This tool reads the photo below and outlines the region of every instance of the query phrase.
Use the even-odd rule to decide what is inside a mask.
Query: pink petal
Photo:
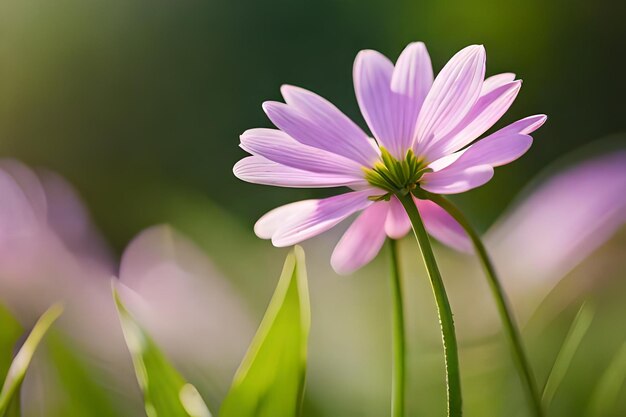
[[[418,114],[424,99],[432,83],[432,68],[428,54],[423,43],[411,43],[401,54],[395,68],[391,61],[381,54],[375,51],[368,50],[360,52],[355,60],[353,75],[356,95],[363,115],[372,132],[381,145],[385,147],[397,158],[403,158],[412,143]]]
[[[337,174],[362,178],[363,172],[360,165],[352,160],[330,152],[302,144],[280,130],[259,128],[248,130],[241,135],[241,148],[254,155],[258,155],[277,163],[294,168],[319,173]]]
[[[398,113],[398,97],[391,90],[391,79],[393,75],[394,65],[388,58],[376,51],[370,50],[363,50],[357,56],[354,63],[353,73],[354,87],[358,103],[365,120],[379,143],[395,155],[399,152],[398,138],[396,132],[400,115]]]
[[[389,208],[385,225],[385,231],[390,238],[399,239],[405,236],[411,230],[411,225],[405,210],[402,205],[394,195],[389,202]]]
[[[491,179],[494,173],[493,169],[490,165],[470,166],[472,167],[455,166],[453,164],[437,172],[426,173],[422,178],[421,187],[425,190],[437,194],[454,194],[464,192],[483,185]]]
[[[507,84],[515,80],[515,73],[502,73],[487,78],[484,80],[483,85],[481,91],[481,95],[484,95],[503,85]]]
[[[441,170],[449,166],[461,157],[465,151],[465,149],[460,151],[447,155],[436,160],[428,165],[429,168],[436,172]]]
[[[466,166],[487,164],[495,167],[507,164],[517,159],[527,152],[527,150],[531,147],[533,140],[531,136],[520,134],[515,135],[503,136],[491,136],[481,140],[468,148],[456,163],[461,164]]]
[[[418,113],[433,83],[433,72],[430,57],[424,43],[420,42],[415,42],[408,45],[403,51],[397,60],[391,83],[391,90],[399,94],[409,97],[412,110]],[[417,114],[414,115],[413,124],[417,118]],[[404,120],[408,123],[408,118]],[[414,126],[409,127],[412,130]]]
[[[4,170],[0,168],[0,191],[2,198],[0,201],[0,248],[3,248],[5,244],[13,246],[12,239],[17,238],[32,238],[36,233],[39,228],[40,221],[28,197],[16,181],[14,177]]]
[[[475,45],[463,49],[451,59],[437,76],[424,102],[418,118],[416,136],[416,142],[414,146],[417,154],[423,154],[423,151],[446,135],[459,124],[474,105],[480,94],[485,72],[485,52],[484,47]]]
[[[303,200],[281,206],[270,211],[259,219],[254,226],[254,232],[259,238],[266,239],[271,239],[281,225],[292,217],[302,212],[309,212],[314,211],[318,203],[318,200]]]
[[[270,119],[276,126],[301,143],[317,148],[326,150],[356,161],[360,164],[370,166],[378,159],[378,154],[376,149],[369,140],[366,134],[353,122],[332,104],[323,98],[307,90],[291,86],[284,86],[280,89],[287,103],[265,102],[263,108]]]
[[[553,285],[606,241],[626,223],[626,151],[621,150],[584,161],[550,177],[540,185],[532,184],[531,193],[504,216],[487,234],[486,243],[494,255],[494,259],[499,260],[505,276],[524,278],[512,281],[528,286],[536,285],[543,287]]]
[[[493,167],[504,165],[509,163],[519,158],[529,149],[532,144],[532,138],[528,135],[538,128],[545,122],[546,118],[543,114],[526,118],[512,124],[480,140],[474,144],[462,150],[443,157],[435,161],[428,166],[437,172],[447,169],[464,169],[472,166],[489,165]]]
[[[253,332],[254,327],[240,296],[226,278],[220,274],[206,254],[192,242],[168,226],[158,225],[145,230],[132,240],[124,252],[120,267],[120,290],[127,305],[169,355],[186,364],[209,366],[217,372],[231,373],[236,367]],[[180,343],[180,341],[194,339],[194,343]],[[228,331],[224,331],[224,326],[229,326]]]
[[[358,179],[354,176],[310,172],[282,165],[271,161],[259,156],[251,156],[238,161],[233,168],[233,172],[236,177],[244,181],[258,184],[300,188],[322,188],[346,186],[366,185],[365,179]]]
[[[68,249],[79,258],[89,261],[91,267],[100,268],[109,276],[114,274],[117,269],[115,258],[104,238],[93,222],[90,214],[77,192],[71,184],[57,173],[45,170],[40,170],[39,175],[47,203],[47,220],[50,227]]]
[[[382,202],[378,202],[365,209],[346,231],[334,250],[331,259],[331,264],[334,270],[340,274],[348,274],[355,271],[371,261],[378,253],[384,243],[386,238],[384,225],[387,215],[388,208],[386,203]]]
[[[448,136],[440,140],[428,153],[429,157],[434,159],[450,153],[462,148],[473,141],[485,132],[495,124],[509,108],[515,99],[521,87],[521,81],[514,81],[495,88],[486,94],[481,96],[473,107],[456,129],[451,132]]]
[[[453,162],[447,165],[445,169],[465,169],[473,166],[488,165],[495,167],[507,164],[519,158],[531,147],[533,140],[531,136],[520,134],[490,136],[481,140],[461,151],[443,158],[447,162],[454,158]],[[444,164],[437,160],[431,167],[438,167]]]
[[[28,200],[37,217],[41,222],[45,223],[47,216],[47,203],[46,196],[38,177],[31,169],[18,160],[10,159],[0,159],[0,169],[12,176]]]
[[[331,228],[352,214],[367,207],[373,203],[367,197],[372,193],[369,191],[357,191],[343,194],[320,200],[312,200],[316,203],[307,206],[308,210],[305,210],[303,205],[289,217],[285,219],[272,236],[272,243],[278,247],[290,246],[315,236]]]
[[[428,200],[423,200],[415,199],[416,204],[421,215],[426,229],[431,235],[441,242],[461,252],[472,252],[473,248],[471,241],[461,225],[449,214],[442,208],[433,202]]]
[[[527,117],[523,119],[517,121],[493,133],[491,136],[503,135],[507,135],[513,133],[527,134],[528,135],[532,133],[544,124],[547,119],[546,115],[541,114]]]

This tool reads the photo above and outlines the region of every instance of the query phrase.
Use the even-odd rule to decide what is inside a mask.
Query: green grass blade
[[[21,405],[20,396],[18,395],[14,395],[10,402],[4,415],[6,417],[20,417],[22,416],[21,409]]]
[[[626,378],[626,343],[624,343],[619,350],[601,377],[599,382],[593,392],[589,404],[587,412],[587,417],[599,417],[612,415],[611,411],[619,397],[620,391],[624,385]]]
[[[0,393],[0,416],[5,416],[10,405],[13,416],[19,405],[11,404],[18,395],[20,387],[33,356],[37,348],[44,336],[52,325],[62,313],[63,309],[61,305],[57,304],[49,308],[39,319],[18,352],[9,368],[4,384]]]
[[[117,292],[113,287],[113,295],[117,308],[123,333],[132,358],[138,383],[143,393],[145,410],[148,417],[210,417],[211,415],[208,408],[195,387],[187,382],[170,363],[152,339],[139,325],[124,306]]]
[[[55,382],[68,400],[55,403],[54,413],[50,410],[46,410],[50,416],[78,416],[101,417],[116,417],[124,415],[122,398],[112,396],[108,387],[114,386],[112,382],[107,381],[107,377],[91,358],[87,356],[59,332],[51,331],[46,340],[47,359],[57,378]]]
[[[260,326],[234,378],[233,383],[220,412],[220,417],[296,417],[300,412],[305,382],[307,345],[310,323],[310,310],[304,253],[300,247],[296,247],[287,257],[276,289]]]
[[[585,301],[580,308],[571,325],[567,335],[556,358],[543,391],[542,398],[544,409],[548,408],[558,388],[562,382],[567,372],[570,367],[575,354],[590,326],[595,313],[593,308]]]
[[[2,306],[0,306],[0,380],[4,380],[12,361],[13,356],[16,343],[25,330],[22,327],[14,317]]]

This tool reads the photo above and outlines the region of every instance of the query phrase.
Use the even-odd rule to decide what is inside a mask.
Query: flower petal
[[[483,46],[474,45],[467,47],[460,51],[449,61],[436,78],[424,102],[418,118],[416,136],[416,141],[414,145],[417,154],[424,154],[423,151],[446,135],[459,124],[474,105],[480,94],[485,72],[485,51]]]
[[[463,154],[453,165],[459,164],[466,167],[487,164],[495,167],[507,164],[519,158],[531,147],[533,140],[529,135],[517,134],[510,134],[512,135],[491,136],[481,140],[467,148]]]
[[[285,187],[306,188],[322,188],[348,186],[365,185],[366,181],[352,176],[323,173],[317,173],[294,168],[279,164],[259,156],[251,156],[238,161],[233,168],[233,172],[236,177],[244,181],[257,184],[269,185]]]
[[[363,165],[371,166],[378,158],[377,150],[369,140],[366,134],[353,122],[332,104],[323,98],[307,90],[291,86],[284,86],[280,89],[288,104],[273,102],[264,102],[263,108],[270,119],[276,126],[298,141],[306,145],[325,150],[354,160]]]
[[[421,215],[426,229],[430,234],[442,243],[462,252],[472,252],[473,248],[471,241],[461,225],[449,214],[442,208],[432,201],[415,199],[416,204]]]
[[[622,149],[583,161],[551,176],[540,184],[531,184],[530,193],[503,216],[487,233],[485,241],[495,259],[501,260],[501,268],[505,270],[504,277],[510,276],[509,285],[519,284],[525,292],[540,286],[543,293],[557,282],[607,240],[626,223],[626,150]]]
[[[515,99],[521,87],[521,81],[514,81],[498,87],[480,97],[472,109],[452,132],[444,138],[439,141],[428,153],[430,158],[434,159],[454,152],[472,142],[495,124],[509,108]]]
[[[481,91],[481,95],[484,95],[505,84],[507,84],[515,80],[515,74],[510,72],[504,73],[494,75],[485,79],[483,83]]]
[[[274,234],[283,223],[287,221],[293,216],[300,212],[309,212],[315,209],[318,200],[303,200],[281,206],[270,211],[261,217],[254,225],[254,231],[257,236],[262,239],[271,239]]]
[[[416,112],[413,124],[410,128],[412,130],[419,111],[433,83],[433,72],[430,57],[424,43],[420,42],[415,42],[410,44],[403,50],[396,63],[391,83],[391,90],[397,93],[410,98],[410,103],[412,110]]]
[[[388,58],[378,52],[370,50],[361,51],[355,60],[353,75],[356,95],[363,115],[372,132],[382,146],[386,147],[396,158],[403,158],[411,145],[413,140],[417,117],[425,97],[432,84],[432,67],[429,56],[423,43],[412,43],[406,47],[400,56],[395,67]]]
[[[386,239],[385,231],[384,227],[388,209],[387,205],[383,202],[378,202],[365,209],[346,231],[334,250],[331,259],[331,264],[334,270],[340,274],[348,274],[355,271],[371,261],[379,252]]]
[[[395,239],[399,239],[405,236],[410,231],[411,227],[410,221],[402,205],[394,195],[389,201],[389,208],[385,225],[386,234],[391,238]]]
[[[0,159],[0,169],[12,176],[17,184],[23,192],[36,216],[40,222],[47,223],[47,200],[40,180],[34,171],[18,160],[12,159]]]
[[[258,128],[248,130],[241,135],[241,148],[254,155],[259,155],[267,159],[286,166],[313,172],[345,175],[360,178],[364,176],[360,165],[352,160],[327,151],[302,144],[280,130],[272,129]]]
[[[247,312],[245,303],[230,281],[220,274],[205,252],[187,238],[168,226],[158,225],[145,230],[136,236],[124,251],[119,269],[119,284],[124,295],[125,302],[160,345],[179,361],[190,366],[208,366],[216,372],[231,372],[235,369],[254,330],[253,322]],[[232,328],[224,332],[225,320]],[[192,338],[195,343],[179,343]]]
[[[528,135],[532,133],[544,124],[547,119],[547,116],[542,114],[537,115],[533,115],[517,121],[495,132],[489,136],[506,135],[511,133],[515,133],[526,134]]]
[[[358,103],[365,120],[373,134],[380,144],[396,155],[399,150],[398,139],[396,132],[399,117],[398,110],[398,97],[391,90],[391,79],[393,75],[394,65],[389,59],[377,51],[369,50],[362,50],[357,56],[354,63],[353,74],[354,87]]]
[[[0,247],[4,247],[5,243],[13,246],[12,239],[20,237],[32,237],[39,228],[40,220],[36,211],[33,207],[32,202],[27,194],[13,176],[3,169],[0,169],[0,191],[2,194],[2,200],[0,204]]]
[[[483,185],[491,179],[494,173],[493,169],[490,165],[470,166],[472,167],[453,166],[457,164],[453,164],[437,172],[426,173],[422,178],[421,186],[424,190],[438,194],[454,194],[464,192]]]
[[[44,191],[47,204],[47,217],[48,225],[74,255],[81,259],[89,262],[89,267],[93,269],[99,268],[108,275],[115,275],[117,268],[115,257],[107,243],[94,223],[87,208],[76,191],[71,184],[57,173],[46,170],[39,170],[38,174]]]
[[[374,203],[367,199],[371,191],[360,191],[356,192],[351,192],[328,198],[319,200],[313,200],[314,204],[310,203],[307,205],[302,204],[297,211],[283,221],[272,236],[272,243],[278,247],[290,246],[317,235],[331,228],[355,212],[364,209]]]

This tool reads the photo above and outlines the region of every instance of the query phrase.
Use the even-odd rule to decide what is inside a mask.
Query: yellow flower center
[[[401,160],[396,159],[383,147],[381,147],[381,160],[375,164],[374,168],[363,168],[365,174],[365,178],[371,185],[388,192],[385,195],[369,197],[374,201],[389,200],[392,194],[403,196],[415,190],[418,186],[419,181],[424,173],[431,171],[422,157],[418,159],[411,149],[406,154],[405,158]]]

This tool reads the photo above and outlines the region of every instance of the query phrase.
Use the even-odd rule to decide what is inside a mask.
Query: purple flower
[[[504,215],[486,234],[486,242],[496,259],[502,260],[500,267],[509,279],[504,283],[515,289],[509,293],[528,293],[535,290],[544,295],[564,276],[610,238],[626,221],[626,150],[622,149],[588,159],[566,169],[533,188],[532,193],[522,200]]]
[[[233,169],[237,177],[247,182],[287,187],[350,187],[352,191],[325,199],[300,201],[272,210],[256,223],[255,232],[260,238],[271,239],[275,246],[290,246],[324,232],[356,212],[362,211],[335,248],[331,261],[333,268],[340,273],[349,273],[361,267],[376,256],[387,237],[400,238],[410,230],[408,219],[395,194],[424,191],[439,194],[456,194],[481,186],[490,180],[496,167],[513,161],[525,153],[532,144],[531,133],[545,122],[545,115],[531,116],[516,122],[480,140],[475,141],[496,123],[516,98],[522,83],[508,72],[485,79],[485,49],[481,46],[469,46],[457,53],[445,66],[434,80],[430,58],[423,43],[412,43],[405,48],[395,65],[379,52],[368,50],[358,53],[354,66],[354,86],[361,111],[373,135],[373,139],[327,100],[309,91],[291,86],[283,86],[281,91],[286,103],[266,102],[262,107],[278,129],[251,129],[241,134],[241,147],[253,155],[240,160]],[[460,250],[472,250],[469,242],[460,226],[440,207],[429,201],[414,198],[429,233],[443,242]]]

